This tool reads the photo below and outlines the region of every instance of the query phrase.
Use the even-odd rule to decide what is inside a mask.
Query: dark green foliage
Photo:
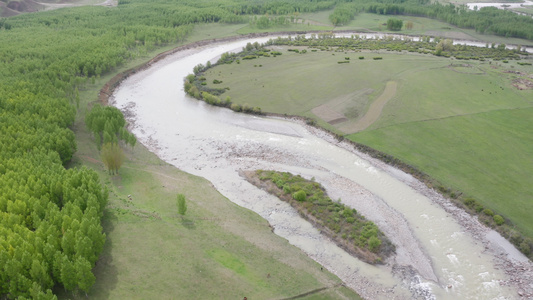
[[[359,215],[355,209],[351,209],[343,204],[331,200],[326,194],[322,186],[316,182],[307,180],[299,176],[295,176],[286,172],[280,172],[259,170],[255,172],[262,181],[271,181],[279,188],[281,193],[289,196],[297,201],[290,202],[296,209],[301,210],[319,220],[321,224],[333,232],[340,235],[346,240],[358,247],[380,255],[387,255],[392,251],[394,247],[373,222],[366,220],[363,216]]]
[[[402,29],[403,25],[403,21],[399,19],[388,19],[387,22],[387,29],[393,31],[399,31]]]
[[[355,15],[357,12],[357,8],[356,4],[352,3],[344,3],[342,4],[338,4],[335,8],[333,12],[329,17],[329,19],[333,25],[337,26],[344,25],[348,24],[351,20],[353,20]]]

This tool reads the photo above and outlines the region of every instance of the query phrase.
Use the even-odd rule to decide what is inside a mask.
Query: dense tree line
[[[100,148],[102,144],[114,143],[118,143],[119,139],[134,147],[136,143],[136,139],[134,135],[128,132],[125,128],[126,122],[122,113],[119,109],[109,106],[103,107],[97,103],[86,116],[85,122],[90,131],[94,134],[97,144]]]
[[[480,33],[493,34],[508,37],[513,37],[533,40],[533,19],[528,16],[519,15],[510,11],[498,9],[493,7],[485,7],[478,10],[470,10],[464,5],[459,6],[452,4],[443,4],[426,0],[382,0],[378,1],[374,0],[363,0],[355,2],[345,0],[350,3],[349,10],[344,14],[363,12],[385,15],[409,15],[427,17],[440,20],[462,28],[474,29]]]
[[[329,19],[332,23],[332,24],[336,26],[345,25],[355,18],[354,17],[357,13],[358,9],[356,3],[350,3],[352,2],[348,3],[343,3],[336,5],[334,10],[332,14],[330,14]]]

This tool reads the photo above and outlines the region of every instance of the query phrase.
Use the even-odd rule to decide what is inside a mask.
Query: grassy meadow
[[[350,139],[394,156],[426,173],[443,185],[475,199],[483,205],[511,220],[518,230],[533,238],[533,221],[527,213],[532,210],[530,179],[533,175],[533,166],[530,158],[533,153],[533,90],[517,90],[513,85],[516,79],[526,77],[515,73],[519,71],[531,75],[530,66],[522,66],[513,61],[506,63],[495,61],[465,61],[419,54],[393,53],[384,51],[370,52],[340,52],[320,51],[301,54],[289,52],[287,48],[275,48],[283,55],[276,57],[261,58],[217,66],[206,72],[208,86],[230,88],[222,97],[230,96],[233,102],[261,107],[261,111],[301,115],[319,119],[319,124],[337,133],[344,134]],[[367,110],[370,104],[382,94],[388,82],[397,82],[396,92],[383,108],[378,120],[362,132],[350,132],[347,124],[357,121]],[[324,106],[347,119],[342,122],[326,122],[315,110]],[[350,63],[337,64],[348,56]],[[223,82],[216,85],[212,83],[215,78]],[[383,60],[372,60],[380,56]]]
[[[320,288],[329,288],[301,299],[360,299],[355,292],[342,286],[339,278],[325,270],[301,251],[273,233],[267,222],[257,214],[234,204],[217,192],[211,184],[204,179],[185,173],[162,161],[140,144],[125,149],[126,159],[118,175],[110,176],[100,161],[98,149],[84,123],[84,117],[87,110],[97,99],[100,88],[117,73],[146,62],[159,53],[180,45],[174,44],[139,57],[112,73],[102,77],[93,84],[89,83],[80,92],[81,103],[73,129],[76,134],[78,149],[69,167],[85,165],[96,170],[110,191],[110,199],[105,212],[103,225],[107,238],[104,250],[94,270],[96,282],[87,296],[92,299],[241,299],[246,296],[250,299],[271,299],[288,298]],[[232,36],[242,25],[222,25],[200,25],[186,43],[206,39]],[[176,197],[178,193],[186,195],[188,210],[184,219],[178,214]],[[85,294],[73,295],[69,292],[57,290],[60,299],[86,299]]]

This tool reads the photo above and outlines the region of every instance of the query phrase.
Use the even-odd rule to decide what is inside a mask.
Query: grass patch
[[[443,184],[477,199],[481,204],[510,219],[525,235],[533,236],[533,224],[528,212],[533,208],[533,204],[530,200],[531,190],[529,179],[533,174],[533,165],[530,160],[533,133],[531,121],[533,116],[533,108],[499,110],[465,116],[458,116],[445,119],[406,123],[368,131],[349,136],[350,139],[394,156],[407,163],[416,166]]]

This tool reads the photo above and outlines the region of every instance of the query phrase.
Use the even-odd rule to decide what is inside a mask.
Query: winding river
[[[125,113],[138,140],[164,160],[187,172],[207,178],[225,196],[235,203],[258,213],[274,227],[274,231],[341,278],[346,284],[367,299],[510,299],[517,297],[517,289],[501,284],[509,281],[500,265],[502,260],[528,264],[527,260],[495,232],[485,228],[474,219],[456,209],[445,200],[410,176],[354,151],[347,144],[339,143],[324,132],[289,120],[258,117],[235,113],[230,110],[210,106],[184,95],[183,79],[197,64],[216,59],[221,53],[238,51],[248,42],[265,42],[268,38],[257,38],[210,45],[178,52],[129,77],[116,89],[111,102]],[[272,169],[300,174],[307,178],[313,177],[327,189],[333,199],[340,199],[372,220],[390,237],[397,247],[397,255],[381,266],[371,266],[353,258],[317,231],[287,204],[250,184],[239,175],[239,170]]]

